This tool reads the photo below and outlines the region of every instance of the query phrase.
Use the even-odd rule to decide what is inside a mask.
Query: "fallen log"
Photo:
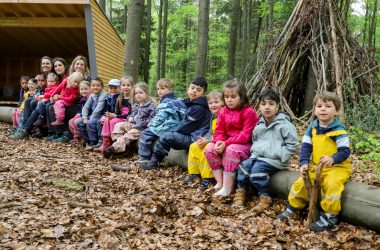
[[[342,197],[342,209],[340,215],[341,220],[345,221],[351,224],[365,227],[375,231],[380,232],[380,188],[377,187],[349,181],[345,185],[345,190]],[[274,174],[271,178],[270,188],[271,196],[284,199],[287,199],[292,184],[299,176],[298,172],[290,170],[285,170]],[[187,168],[187,152],[184,150],[171,150],[165,160],[172,165],[178,165]]]

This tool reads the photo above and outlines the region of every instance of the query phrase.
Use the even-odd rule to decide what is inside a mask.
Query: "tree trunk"
[[[242,23],[242,44],[241,59],[242,57],[241,64],[242,66],[241,71],[241,75],[242,75],[247,64],[247,60],[248,54],[247,56],[247,51],[249,51],[248,46],[249,46],[248,37],[248,29],[249,17],[248,13],[249,11],[248,0],[244,0],[243,3]]]
[[[122,29],[120,29],[124,32],[126,32],[127,23],[128,13],[128,6],[126,5],[124,5],[124,17],[122,23]]]
[[[110,0],[109,3],[110,7],[109,12],[109,19],[112,24],[112,11],[113,7],[112,4],[112,0]]]
[[[99,4],[100,6],[104,13],[106,10],[106,0],[99,0]]]
[[[365,15],[364,24],[362,33],[363,35],[362,43],[362,47],[365,47],[366,43],[367,39],[366,41],[367,36],[366,36],[368,31],[367,29],[369,17],[369,0],[365,0],[365,8],[366,6]]]
[[[269,10],[267,22],[267,36],[266,49],[266,53],[268,54],[270,50],[273,46],[274,42],[273,41],[273,14],[274,4],[274,0],[269,0],[268,6],[269,4]]]
[[[161,76],[162,78],[165,77],[166,71],[166,61],[167,39],[168,18],[168,0],[164,0],[164,10],[163,23],[162,42],[162,49],[161,68]]]
[[[124,72],[128,75],[132,76],[136,80],[138,79],[139,67],[140,45],[141,35],[141,31],[143,18],[144,4],[144,0],[130,0],[128,4],[128,11],[129,9],[127,24],[126,37],[125,48],[126,46],[124,60],[125,61]]]
[[[163,0],[160,0],[159,3],[158,23],[158,27],[157,31],[158,35],[157,46],[157,53],[156,72],[156,77],[158,81],[161,77],[161,66],[162,48],[162,16],[163,4]]]
[[[209,20],[209,16],[210,0],[201,0],[203,1],[199,1],[199,8],[198,31],[198,53],[197,57],[196,76],[205,76],[205,75],[207,71],[207,60],[208,40]]]
[[[376,25],[376,21],[378,4],[378,0],[374,0],[374,5],[371,17],[371,20],[369,21],[368,38],[368,49],[372,54],[372,49],[375,48],[375,42]]]
[[[231,18],[230,34],[230,38],[228,50],[228,78],[233,78],[235,75],[235,58],[236,54],[237,36],[238,27],[239,23],[240,7],[240,0],[233,0],[233,6]]]
[[[149,62],[150,56],[150,50],[151,30],[151,12],[152,0],[147,0],[146,11],[146,17],[147,21],[146,28],[145,49],[144,50],[145,53],[144,58],[143,73],[144,77],[144,81],[147,83],[149,82],[149,78],[150,60]]]
[[[255,60],[255,62],[253,62],[253,66],[252,68],[254,73],[255,71],[255,70],[257,62],[257,50],[259,42],[260,33],[262,24],[262,17],[258,11],[259,5],[259,3],[255,3],[255,8],[256,12],[255,13],[257,16],[257,20],[256,24],[254,37],[252,49],[252,56]]]

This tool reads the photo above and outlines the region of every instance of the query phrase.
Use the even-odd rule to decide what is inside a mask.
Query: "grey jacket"
[[[104,114],[106,106],[106,99],[108,95],[107,92],[103,91],[97,95],[93,94],[90,95],[87,100],[83,108],[82,109],[82,117],[90,119],[91,118],[96,118]]]
[[[252,137],[251,158],[255,158],[258,160],[266,162],[272,166],[279,169],[284,169],[288,167],[288,162],[292,155],[296,152],[298,144],[297,132],[295,126],[290,122],[290,118],[283,113],[279,113],[275,118],[271,124],[267,126],[264,117],[260,118],[258,123],[252,133]]]

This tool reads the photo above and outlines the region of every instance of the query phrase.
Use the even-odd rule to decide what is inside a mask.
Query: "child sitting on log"
[[[296,150],[298,145],[297,131],[286,114],[278,112],[280,103],[280,99],[279,94],[272,90],[264,90],[259,96],[259,110],[262,114],[258,123],[252,133],[252,141],[251,154],[250,158],[246,160],[239,165],[237,181],[238,185],[234,199],[233,206],[244,206],[246,191],[251,184],[257,190],[260,197],[259,203],[253,208],[253,212],[260,213],[270,206],[271,202],[271,198],[269,194],[269,188],[270,176],[276,172],[287,168],[289,160]]]
[[[315,174],[314,170],[319,163],[323,166],[321,177],[321,191],[322,199],[320,204],[323,211],[320,214],[319,220],[310,225],[311,231],[321,231],[334,227],[338,221],[337,216],[341,209],[341,197],[345,187],[344,183],[349,179],[351,172],[349,156],[350,156],[350,144],[348,134],[344,126],[336,117],[339,113],[341,106],[339,98],[335,93],[329,92],[323,92],[315,96],[313,103],[314,107],[313,109],[317,119],[312,122],[307,129],[303,138],[300,153],[300,172],[301,176],[292,185],[288,198],[289,204],[285,211],[276,217],[280,220],[286,220],[294,215],[296,211],[305,208],[309,201],[308,194],[303,177],[307,170],[313,184]]]
[[[28,90],[28,85],[29,77],[27,76],[21,76],[20,78],[20,82],[19,101],[17,107],[13,112],[12,114],[12,118],[13,126],[10,130],[11,135],[15,134],[19,123],[20,123],[20,116],[23,110],[24,102],[28,95],[27,93],[29,89]]]
[[[204,136],[199,136],[197,140],[193,143],[190,146],[188,157],[188,174],[184,180],[184,184],[190,184],[196,182],[201,178],[202,180],[199,186],[200,190],[204,191],[208,189],[210,184],[212,184],[214,177],[211,169],[204,154],[204,150],[208,143],[212,142],[212,135],[214,132],[216,126],[218,114],[221,109],[224,105],[223,95],[222,95],[221,91],[213,90],[207,96],[208,106],[212,114],[212,117],[210,121],[210,127],[208,133]]]

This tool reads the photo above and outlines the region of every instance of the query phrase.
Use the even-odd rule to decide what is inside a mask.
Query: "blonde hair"
[[[158,82],[157,80],[156,86],[169,88],[170,89],[174,89],[174,81],[170,79],[166,78],[161,78]]]
[[[89,82],[90,81],[82,80],[79,85],[80,86],[86,85],[86,86],[90,88],[91,87],[91,83]]]
[[[75,57],[70,66],[69,71],[70,76],[73,72],[74,74],[74,69],[75,63],[79,60],[85,61],[84,62],[84,71],[80,73],[84,74],[82,75],[85,76],[89,76],[90,74],[90,70],[88,66],[88,63],[86,57],[85,57],[81,55],[77,55],[79,56]]]
[[[80,72],[76,72],[72,73],[68,78],[67,83],[68,86],[71,86],[71,81],[75,79],[76,79],[80,80],[78,82],[82,81],[83,79],[83,74]]]
[[[339,98],[337,94],[333,92],[324,91],[326,92],[322,92],[318,94],[317,93],[313,101],[313,110],[314,110],[319,99],[325,102],[329,101],[333,102],[334,105],[337,111],[340,111],[341,107],[341,103]]]
[[[207,98],[208,102],[211,98],[215,98],[216,96],[218,98],[224,103],[223,93],[219,90],[212,90],[207,96]]]

